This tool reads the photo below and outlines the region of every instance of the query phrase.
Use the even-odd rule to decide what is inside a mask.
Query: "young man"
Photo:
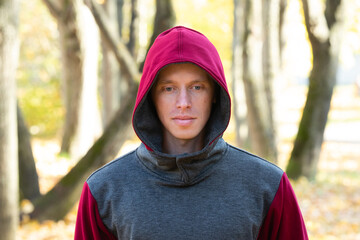
[[[175,27],[160,34],[149,51],[146,60],[133,115],[133,127],[142,143],[136,150],[106,165],[92,174],[85,183],[80,201],[75,233],[75,239],[243,239],[308,239],[304,223],[295,195],[285,174],[280,168],[258,157],[229,145],[221,138],[230,120],[230,98],[220,58],[215,48],[205,36],[194,30],[183,27]]]

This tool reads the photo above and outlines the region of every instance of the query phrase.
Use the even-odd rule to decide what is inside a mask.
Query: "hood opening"
[[[159,73],[162,69],[170,64],[183,63],[192,63],[205,70],[208,74],[216,83],[218,93],[216,93],[216,101],[213,105],[209,119],[205,127],[205,137],[204,139],[205,147],[211,144],[222,135],[228,125],[230,118],[231,104],[221,60],[214,45],[202,34],[194,30],[184,27],[179,26],[168,30],[158,36],[148,53],[145,62],[143,74],[141,79],[134,111],[133,116],[133,128],[137,135],[147,148],[149,150],[158,152],[162,152],[162,126],[151,98],[150,93],[151,89],[155,82]]]
[[[149,150],[160,152],[162,152],[162,124],[157,114],[151,95],[151,89],[156,83],[157,77],[161,70],[168,66],[169,64],[158,71],[158,72],[147,92],[138,106],[137,110],[134,115],[134,128],[136,128],[139,137]],[[209,145],[222,135],[227,126],[228,122],[229,113],[224,112],[224,110],[229,108],[228,98],[227,94],[213,77],[208,73],[209,78],[215,83],[215,96],[216,100],[213,104],[211,112],[207,123],[205,126],[205,133],[204,142],[205,146]],[[186,62],[172,63],[175,64],[188,63]]]

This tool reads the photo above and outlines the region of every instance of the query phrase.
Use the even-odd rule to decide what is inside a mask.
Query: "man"
[[[230,98],[220,58],[215,48],[205,36],[194,30],[183,27],[175,27],[160,34],[149,51],[146,60],[139,88],[132,120],[134,129],[142,143],[136,150],[106,165],[91,175],[85,183],[80,201],[74,239],[308,239],[304,223],[295,195],[285,174],[280,168],[258,157],[229,145],[221,138],[230,120]]]

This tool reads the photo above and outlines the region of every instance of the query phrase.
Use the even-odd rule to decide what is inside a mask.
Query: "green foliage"
[[[61,100],[60,92],[60,55],[58,33],[56,24],[45,5],[39,0],[21,2],[20,25],[20,41],[21,39],[19,66],[17,74],[18,98],[20,107],[24,115],[25,120],[31,134],[41,137],[54,137],[61,127],[63,121],[64,111]]]
[[[47,86],[25,87],[20,91],[19,98],[19,105],[22,110],[25,117],[26,122],[29,128],[30,133],[39,137],[53,137],[58,131],[62,124],[64,112],[61,104],[61,100],[59,94],[58,87],[53,82],[53,85]]]

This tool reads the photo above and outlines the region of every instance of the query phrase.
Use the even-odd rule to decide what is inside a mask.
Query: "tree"
[[[279,63],[279,67],[281,71],[283,68],[283,51],[285,44],[285,37],[283,32],[285,16],[285,12],[287,7],[287,0],[280,0],[279,17],[279,27],[278,36],[278,40],[279,46],[278,44],[279,54],[279,58],[280,56]]]
[[[101,91],[103,107],[103,121],[105,126],[109,123],[119,107],[120,106],[122,97],[128,93],[128,84],[129,80],[125,80],[122,78],[129,78],[126,74],[121,73],[127,70],[122,69],[122,66],[118,64],[111,48],[104,39],[102,36],[101,47],[102,45],[102,86]],[[106,24],[113,35],[120,39],[124,39],[122,35],[124,13],[123,15],[123,8],[124,2],[121,0],[111,0],[104,3],[103,7],[107,16],[107,22]],[[138,16],[137,4],[137,0],[131,0],[131,12],[129,28],[129,39],[126,45],[133,58],[136,59],[136,48]]]
[[[47,193],[34,201],[34,209],[30,216],[32,218],[41,221],[50,219],[53,220],[60,220],[64,218],[66,214],[70,211],[79,198],[83,184],[88,176],[95,170],[113,159],[114,159],[123,143],[125,142],[128,137],[131,124],[130,125],[132,115],[128,113],[132,111],[135,102],[133,96],[136,95],[137,86],[134,84],[131,88],[131,90],[118,111],[115,115],[111,123],[108,125],[103,134],[94,144],[83,158]]]
[[[121,91],[120,86],[121,82],[120,78],[121,76],[120,67],[116,60],[114,55],[111,49],[101,35],[101,49],[103,58],[101,64],[102,62],[101,74],[102,72],[101,93],[103,106],[102,110],[103,122],[104,127],[111,121],[113,117],[120,105],[120,101]],[[111,0],[107,1],[103,4],[104,12],[106,13],[108,21],[107,26],[112,31],[114,35],[120,36],[122,29],[122,14],[121,14],[124,1],[120,0]]]
[[[2,0],[0,3],[0,93],[0,177],[0,225],[1,239],[8,240],[16,239],[16,232],[18,224],[18,193],[19,189],[18,172],[17,142],[16,99],[16,86],[15,75],[17,66],[19,46],[18,35],[18,23],[19,1],[13,0]]]
[[[134,106],[136,93],[140,76],[138,70],[139,66],[135,61],[128,49],[121,39],[108,28],[106,14],[103,8],[93,0],[87,0],[86,2],[94,16],[104,40],[113,52],[117,61],[124,68],[124,74],[130,77],[123,79],[127,79],[129,88],[128,94],[123,98],[121,106],[110,123],[109,123],[101,137],[97,140],[82,159],[47,193],[34,202],[35,209],[30,215],[31,218],[42,220],[50,219],[55,220],[59,220],[63,218],[74,205],[79,198],[81,192],[81,188],[88,175],[93,171],[111,160],[116,156],[121,146],[128,137],[132,117],[131,113]]]
[[[148,49],[148,51],[151,46],[155,40],[158,35],[164,31],[174,26],[175,20],[175,15],[172,4],[171,0],[156,0],[156,12],[154,20],[154,25],[153,23],[154,28],[152,36],[150,40]]]
[[[246,100],[247,108],[247,116],[251,146],[251,149],[257,154],[272,161],[276,161],[277,153],[274,126],[272,114],[272,102],[269,72],[268,62],[272,59],[270,55],[265,53],[269,53],[268,46],[262,44],[266,37],[270,39],[268,34],[264,31],[265,26],[262,20],[265,15],[264,12],[269,11],[260,0],[253,1],[247,0],[244,3],[244,21],[243,19],[244,34],[242,38],[243,52],[242,50],[243,62],[243,77]]]
[[[233,114],[235,122],[236,136],[236,144],[245,148],[249,148],[248,129],[248,125],[246,121],[246,115],[247,111],[246,106],[246,102],[244,94],[244,84],[242,80],[243,72],[243,67],[242,54],[243,50],[242,39],[244,35],[244,27],[241,23],[244,18],[244,1],[234,0],[234,13],[233,36],[233,40],[232,47],[233,51],[232,60],[232,81],[233,103]]]
[[[34,201],[34,211],[30,213],[30,217],[41,221],[49,219],[54,220],[60,220],[65,216],[74,205],[79,198],[82,186],[87,177],[93,171],[113,159],[114,159],[122,145],[128,137],[129,131],[131,124],[131,115],[128,113],[132,111],[134,105],[137,87],[137,83],[139,80],[139,73],[134,71],[134,68],[137,72],[137,65],[125,46],[117,36],[111,35],[115,32],[109,30],[106,20],[106,14],[103,8],[96,3],[92,2],[87,2],[94,15],[103,35],[103,38],[111,48],[119,64],[122,64],[131,78],[130,89],[125,99],[124,97],[123,103],[114,116],[112,120],[107,126],[102,135],[72,169],[49,191],[44,195]]]
[[[20,195],[21,199],[25,199],[34,200],[40,196],[39,183],[38,176],[35,163],[30,141],[30,135],[22,114],[21,109],[17,106],[18,145],[19,170],[19,179]]]
[[[342,36],[343,22],[344,14],[341,0],[326,0],[325,11],[321,11],[322,7],[318,7],[321,1],[314,1],[302,0],[307,33],[312,47],[313,65],[309,78],[309,87],[306,101],[295,142],[286,171],[289,177],[295,179],[302,175],[310,179],[315,177],[317,168],[317,164],[320,154],[322,142],[330,106],[333,90],[336,83],[336,74],[338,63],[338,58],[340,45],[340,40]]]
[[[262,17],[263,45],[262,61],[263,69],[263,73],[264,83],[269,110],[269,131],[272,131],[273,140],[275,140],[271,146],[272,150],[269,151],[274,151],[273,156],[277,159],[276,141],[275,126],[273,114],[273,84],[276,79],[279,69],[279,61],[280,57],[279,42],[280,23],[279,19],[280,9],[280,0],[262,0]]]
[[[234,0],[234,23],[233,46],[233,63],[232,67],[233,85],[233,104],[237,144],[245,147],[249,147],[248,136],[246,129],[250,127],[251,146],[255,152],[262,156],[270,159],[276,161],[277,156],[275,127],[273,113],[272,85],[279,71],[280,45],[279,40],[282,23],[280,17],[283,16],[284,7],[280,8],[280,0],[263,1],[256,6],[252,6],[250,2]],[[248,80],[247,87],[247,98],[259,99],[256,101],[264,101],[264,95],[266,98],[266,103],[263,107],[268,108],[263,115],[260,112],[261,102],[257,103],[250,100],[249,119],[256,119],[257,123],[252,125],[245,122],[247,109],[244,95],[239,93],[245,92],[243,78]],[[262,51],[257,51],[246,49],[247,38],[252,35],[257,41],[257,47]],[[261,69],[254,79],[250,79],[251,72],[258,71]],[[251,69],[250,64],[257,64],[258,69]],[[245,13],[246,5],[252,12]],[[254,22],[253,21],[262,16],[262,22],[258,21]],[[254,57],[258,59],[252,63],[250,63]],[[255,116],[261,116],[265,119],[259,119]],[[244,69],[246,63],[249,68]],[[261,32],[254,30],[255,29],[261,29]],[[262,138],[262,142],[257,140]],[[250,96],[255,94],[255,97]],[[247,21],[244,20],[246,16]]]
[[[127,44],[127,46],[130,52],[135,58],[136,60],[137,54],[136,48],[136,44],[138,37],[138,28],[139,21],[138,4],[138,0],[131,0],[131,17],[129,29],[129,40]]]
[[[83,155],[99,136],[101,132],[100,112],[98,106],[97,90],[98,76],[97,78],[99,41],[96,25],[91,14],[88,9],[84,4],[82,0],[63,1],[51,0],[44,0],[50,11],[57,20],[61,44],[63,77],[63,84],[66,114],[61,147],[61,152],[66,153],[70,153],[70,157],[77,158]]]
[[[171,0],[156,0],[156,10],[153,27],[154,25],[153,33],[149,42],[147,51],[147,53],[150,48],[158,35],[164,31],[174,26],[175,20],[175,15],[172,4]],[[145,61],[143,61],[140,65],[140,71],[142,71]]]

